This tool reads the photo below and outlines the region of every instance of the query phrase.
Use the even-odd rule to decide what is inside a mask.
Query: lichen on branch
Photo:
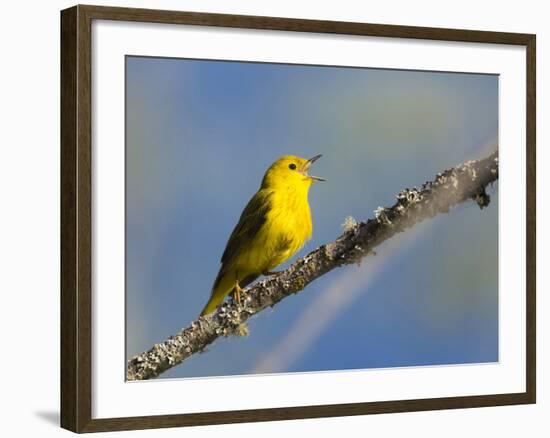
[[[397,200],[391,207],[379,207],[375,212],[375,217],[362,222],[346,219],[344,231],[335,241],[321,246],[295,262],[287,269],[276,276],[267,278],[252,285],[241,294],[241,304],[231,301],[224,303],[213,313],[199,318],[173,336],[129,360],[127,364],[127,380],[142,380],[154,378],[193,355],[202,351],[218,338],[233,335],[242,335],[247,333],[245,322],[252,316],[266,308],[271,307],[286,297],[301,291],[315,279],[340,266],[357,263],[363,258],[374,253],[374,249],[384,241],[424,220],[449,211],[453,206],[468,200],[474,200],[481,209],[489,205],[490,198],[486,191],[487,186],[498,179],[498,150],[482,160],[472,160],[437,174],[434,180],[424,183],[421,187],[404,189],[396,196]]]

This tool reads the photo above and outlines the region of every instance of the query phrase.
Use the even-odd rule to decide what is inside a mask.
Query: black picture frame
[[[536,80],[535,73],[536,35],[526,34],[313,20],[106,7],[77,5],[61,12],[61,427],[76,432],[88,432],[263,421],[444,409],[536,403],[536,359],[535,232],[536,204],[535,144]],[[517,45],[526,47],[527,57],[526,69],[527,85],[525,92],[526,106],[527,198],[526,273],[526,392],[517,393],[373,402],[185,414],[92,419],[92,259],[91,255],[92,235],[91,76],[92,66],[91,49],[93,20],[107,20],[273,30],[435,40]]]

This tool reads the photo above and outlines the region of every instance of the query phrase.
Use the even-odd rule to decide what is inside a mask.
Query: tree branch
[[[425,183],[419,188],[406,189],[397,194],[397,202],[390,208],[378,208],[375,212],[375,218],[359,223],[347,221],[344,233],[332,243],[323,245],[297,261],[279,275],[265,279],[256,283],[241,294],[241,306],[232,301],[223,304],[213,313],[197,319],[188,327],[163,342],[156,344],[149,350],[129,360],[127,366],[127,380],[150,379],[177,365],[193,354],[200,352],[219,337],[246,332],[245,320],[266,308],[273,306],[286,297],[300,291],[317,278],[337,267],[357,263],[364,257],[374,253],[374,248],[397,233],[403,231],[421,221],[449,211],[451,207],[472,198],[482,209],[491,201],[485,190],[487,186],[498,179],[498,150],[486,158],[467,162],[438,174],[434,180]]]

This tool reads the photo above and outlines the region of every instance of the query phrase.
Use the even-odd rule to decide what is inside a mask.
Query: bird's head
[[[308,188],[315,181],[326,181],[322,178],[309,175],[308,170],[315,161],[321,157],[320,154],[308,159],[290,155],[281,157],[269,167],[264,176],[262,183],[262,188],[275,188],[283,186],[300,188],[301,187]]]

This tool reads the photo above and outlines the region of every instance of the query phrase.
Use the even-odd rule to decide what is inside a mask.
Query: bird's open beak
[[[310,166],[322,156],[321,154],[318,154],[306,161],[305,165],[304,166],[304,174],[308,176],[311,179],[317,181],[326,181],[325,179],[320,177],[308,175],[307,172]]]

